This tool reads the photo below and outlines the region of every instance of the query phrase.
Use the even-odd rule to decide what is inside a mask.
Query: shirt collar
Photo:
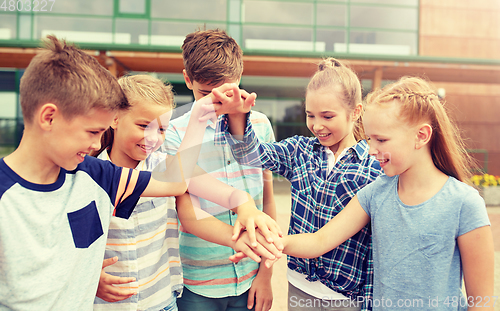
[[[358,142],[358,143],[353,146],[349,148],[348,152],[354,152],[360,160],[364,160],[365,159],[369,156],[368,152],[369,150],[369,146],[365,139]],[[321,144],[318,139],[319,138],[315,138],[313,142],[313,151],[317,152],[318,151],[323,150],[323,148],[328,148],[321,145]]]

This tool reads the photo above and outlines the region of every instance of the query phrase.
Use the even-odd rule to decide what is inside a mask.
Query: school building
[[[190,102],[193,98],[184,84],[181,72],[183,67],[180,47],[185,35],[201,27],[224,29],[237,40],[244,52],[244,70],[241,87],[259,94],[255,109],[266,113],[272,122],[278,140],[296,134],[308,135],[303,107],[305,87],[321,58],[331,56],[347,61],[361,79],[365,93],[405,75],[427,76],[435,85],[437,93],[445,99],[452,116],[467,139],[467,146],[487,173],[500,174],[500,97],[500,0],[213,0],[0,0],[0,145],[17,145],[23,129],[18,93],[19,80],[32,57],[36,54],[41,39],[50,33],[73,42],[91,53],[116,76],[131,73],[149,72],[173,83],[178,106]]]

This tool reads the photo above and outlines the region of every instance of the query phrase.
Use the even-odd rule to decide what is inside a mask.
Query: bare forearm
[[[277,220],[277,216],[276,205],[274,197],[273,184],[273,177],[272,172],[267,169],[263,171],[263,179],[264,183],[263,190],[263,212],[270,216],[272,219]]]
[[[199,237],[207,241],[225,246],[231,247],[232,249],[234,243],[231,239],[233,227],[227,224],[198,208],[195,213],[195,208],[192,203],[190,195],[187,193],[176,198],[177,211],[179,219],[183,227],[186,231]]]
[[[354,197],[345,208],[325,225],[315,233],[310,233],[291,235],[285,237],[283,243],[285,248],[283,252],[296,257],[307,258],[315,258],[337,247],[364,227],[369,222],[370,218],[362,208],[359,203],[357,197]]]
[[[317,233],[303,233],[305,234],[288,235],[284,237],[282,242],[284,246],[283,253],[296,257],[303,258],[315,258],[320,256],[337,246],[333,245],[328,245],[325,243],[323,241]]]
[[[247,114],[245,113],[241,113],[239,114],[228,114],[228,129],[229,131],[236,139],[241,140],[243,139],[244,133],[246,126]]]
[[[469,310],[483,309],[484,307],[493,306],[494,284],[494,244],[490,226],[484,226],[459,236],[457,240],[460,252],[464,275],[465,285],[468,298]]]
[[[203,140],[207,122],[205,119],[201,120],[205,113],[201,107],[206,104],[207,100],[205,98],[196,102],[189,120],[186,132],[177,152],[180,162],[182,172],[181,173],[185,179],[191,178],[198,159],[199,154]]]

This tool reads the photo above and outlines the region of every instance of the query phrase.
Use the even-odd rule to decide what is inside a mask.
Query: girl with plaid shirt
[[[376,179],[381,173],[380,164],[368,155],[369,146],[364,138],[360,120],[363,109],[361,86],[358,78],[352,70],[336,59],[329,58],[322,61],[307,87],[305,105],[308,126],[314,137],[293,136],[277,143],[262,143],[257,139],[247,118],[246,123],[227,122],[226,115],[220,121],[216,141],[228,140],[233,152],[240,163],[247,165],[261,166],[285,177],[290,181],[292,201],[289,235],[316,232],[343,209],[360,189]],[[365,226],[359,232],[336,248],[316,258],[304,259],[288,255],[288,310],[302,310],[319,306],[326,310],[366,310],[370,307],[361,302],[371,300],[373,270],[371,254],[371,232],[369,226]],[[235,139],[231,134],[243,136],[243,142]]]

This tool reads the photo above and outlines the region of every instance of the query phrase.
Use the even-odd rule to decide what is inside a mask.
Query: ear
[[[352,113],[352,119],[354,122],[358,120],[362,113],[363,107],[362,103],[357,103]]]
[[[38,120],[40,127],[44,130],[50,131],[52,129],[54,121],[55,118],[60,115],[60,112],[55,104],[50,103],[46,103],[39,108],[38,113]]]
[[[417,136],[416,134],[416,138],[415,149],[419,149],[428,144],[432,136],[432,127],[428,124],[422,124],[418,129]]]
[[[192,82],[187,74],[186,70],[184,68],[183,70],[183,74],[186,85],[188,88],[188,89],[192,90],[193,89],[193,85]]]
[[[112,122],[110,126],[112,128],[115,130],[116,130],[119,120],[119,113],[116,113]]]

